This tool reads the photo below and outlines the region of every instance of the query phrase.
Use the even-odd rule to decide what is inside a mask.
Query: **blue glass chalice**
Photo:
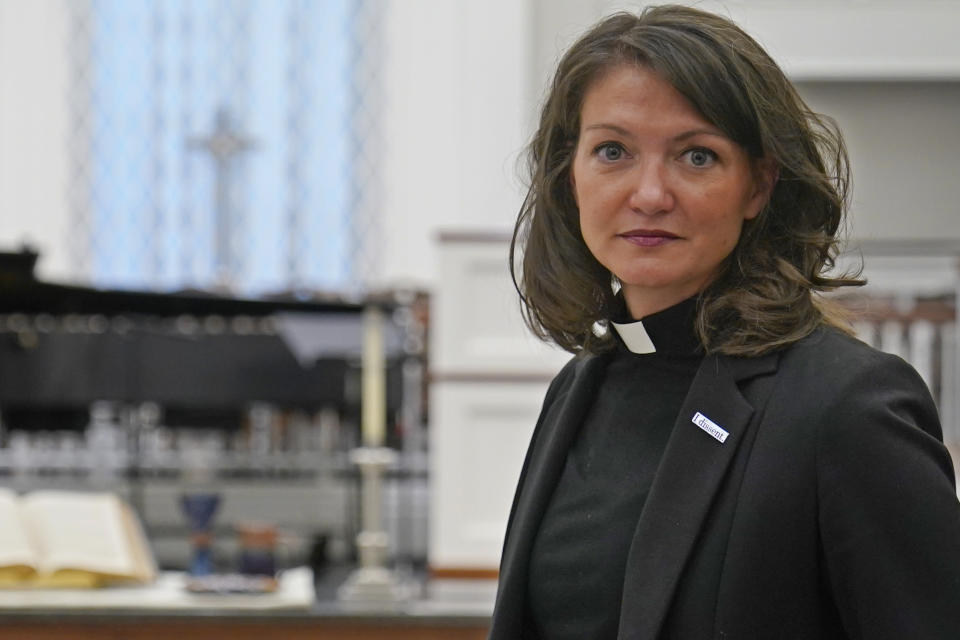
[[[181,496],[180,507],[188,520],[193,551],[189,571],[190,576],[195,577],[204,576],[212,574],[214,569],[212,547],[213,538],[212,531],[212,521],[220,503],[221,498],[219,494],[213,493],[189,493]]]

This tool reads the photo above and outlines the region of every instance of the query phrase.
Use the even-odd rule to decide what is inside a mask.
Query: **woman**
[[[689,8],[667,6],[611,16],[592,29],[562,58],[529,151],[532,186],[517,221],[511,258],[523,246],[522,278],[518,283],[528,324],[535,333],[576,354],[548,389],[521,476],[506,537],[491,638],[765,639],[770,638],[960,638],[960,516],[951,461],[942,444],[937,412],[922,380],[906,363],[857,342],[819,292],[861,283],[857,278],[829,276],[844,215],[848,182],[843,141],[828,121],[810,112],[776,64],[750,37],[725,18]]]

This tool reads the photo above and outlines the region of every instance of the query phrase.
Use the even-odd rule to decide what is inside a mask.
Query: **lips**
[[[662,230],[657,230],[636,229],[618,235],[633,245],[650,247],[655,246],[661,246],[679,238],[676,234]]]

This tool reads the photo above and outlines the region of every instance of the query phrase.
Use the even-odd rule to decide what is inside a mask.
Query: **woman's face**
[[[641,66],[622,65],[606,73],[587,91],[581,114],[581,127],[572,167],[572,186],[578,204],[582,237],[595,258],[619,279],[629,311],[635,319],[659,311],[699,292],[716,276],[722,261],[729,255],[737,243],[744,220],[754,218],[766,203],[773,178],[771,169],[759,169],[743,149],[705,119],[675,88],[655,73]]]

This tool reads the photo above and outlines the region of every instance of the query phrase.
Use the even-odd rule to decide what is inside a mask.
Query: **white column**
[[[536,85],[531,78],[531,0],[491,0],[482,3],[441,0],[388,0],[385,10],[384,123],[384,187],[382,279],[383,284],[411,283],[431,286],[437,279],[438,262],[436,236],[438,228],[511,228],[524,192],[516,171],[517,158],[528,137]]]
[[[68,100],[69,76],[68,44],[70,35],[67,2],[63,0],[0,0],[0,248],[7,250],[28,242],[43,254],[37,269],[42,277],[61,280],[77,280],[82,274],[71,273],[69,259],[70,233],[68,195],[70,106]]]

